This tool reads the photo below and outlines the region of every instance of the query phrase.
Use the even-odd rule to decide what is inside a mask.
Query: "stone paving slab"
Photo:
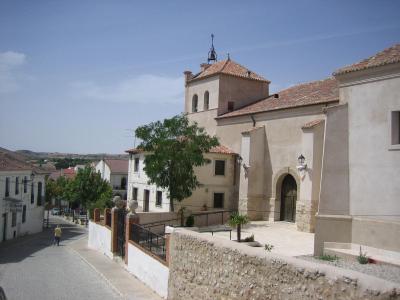
[[[87,237],[85,237],[68,245],[73,250],[88,264],[105,279],[110,286],[112,288],[116,291],[125,299],[135,299],[139,300],[144,299],[158,300],[162,299],[143,283],[124,269],[123,263],[119,263],[112,260],[100,253],[87,247],[88,242]]]

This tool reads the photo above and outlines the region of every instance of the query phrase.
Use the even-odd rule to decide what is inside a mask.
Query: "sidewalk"
[[[77,241],[70,243],[68,246],[74,251],[89,265],[101,276],[105,279],[114,290],[124,299],[135,299],[139,300],[144,299],[151,299],[158,300],[162,299],[148,287],[124,269],[123,265],[108,258],[104,255],[87,247],[88,240],[86,235],[85,237]]]

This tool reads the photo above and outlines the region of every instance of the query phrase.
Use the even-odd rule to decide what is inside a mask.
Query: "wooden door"
[[[296,209],[297,193],[297,185],[295,180],[292,175],[287,175],[284,179],[282,183],[281,194],[281,206],[280,221],[295,222]]]

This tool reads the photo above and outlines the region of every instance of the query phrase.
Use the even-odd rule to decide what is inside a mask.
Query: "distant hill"
[[[46,160],[57,159],[61,159],[65,158],[76,159],[99,160],[103,158],[118,159],[128,159],[128,154],[109,154],[105,153],[89,154],[78,154],[70,153],[48,152],[36,152],[29,150],[18,150],[14,152],[21,155],[22,155],[32,160],[38,160],[42,159]]]

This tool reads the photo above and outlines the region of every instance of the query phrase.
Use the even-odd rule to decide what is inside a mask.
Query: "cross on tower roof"
[[[217,54],[216,52],[213,44],[214,34],[211,34],[212,43],[211,46],[210,51],[208,53],[208,63],[212,62],[210,61],[217,62]]]

